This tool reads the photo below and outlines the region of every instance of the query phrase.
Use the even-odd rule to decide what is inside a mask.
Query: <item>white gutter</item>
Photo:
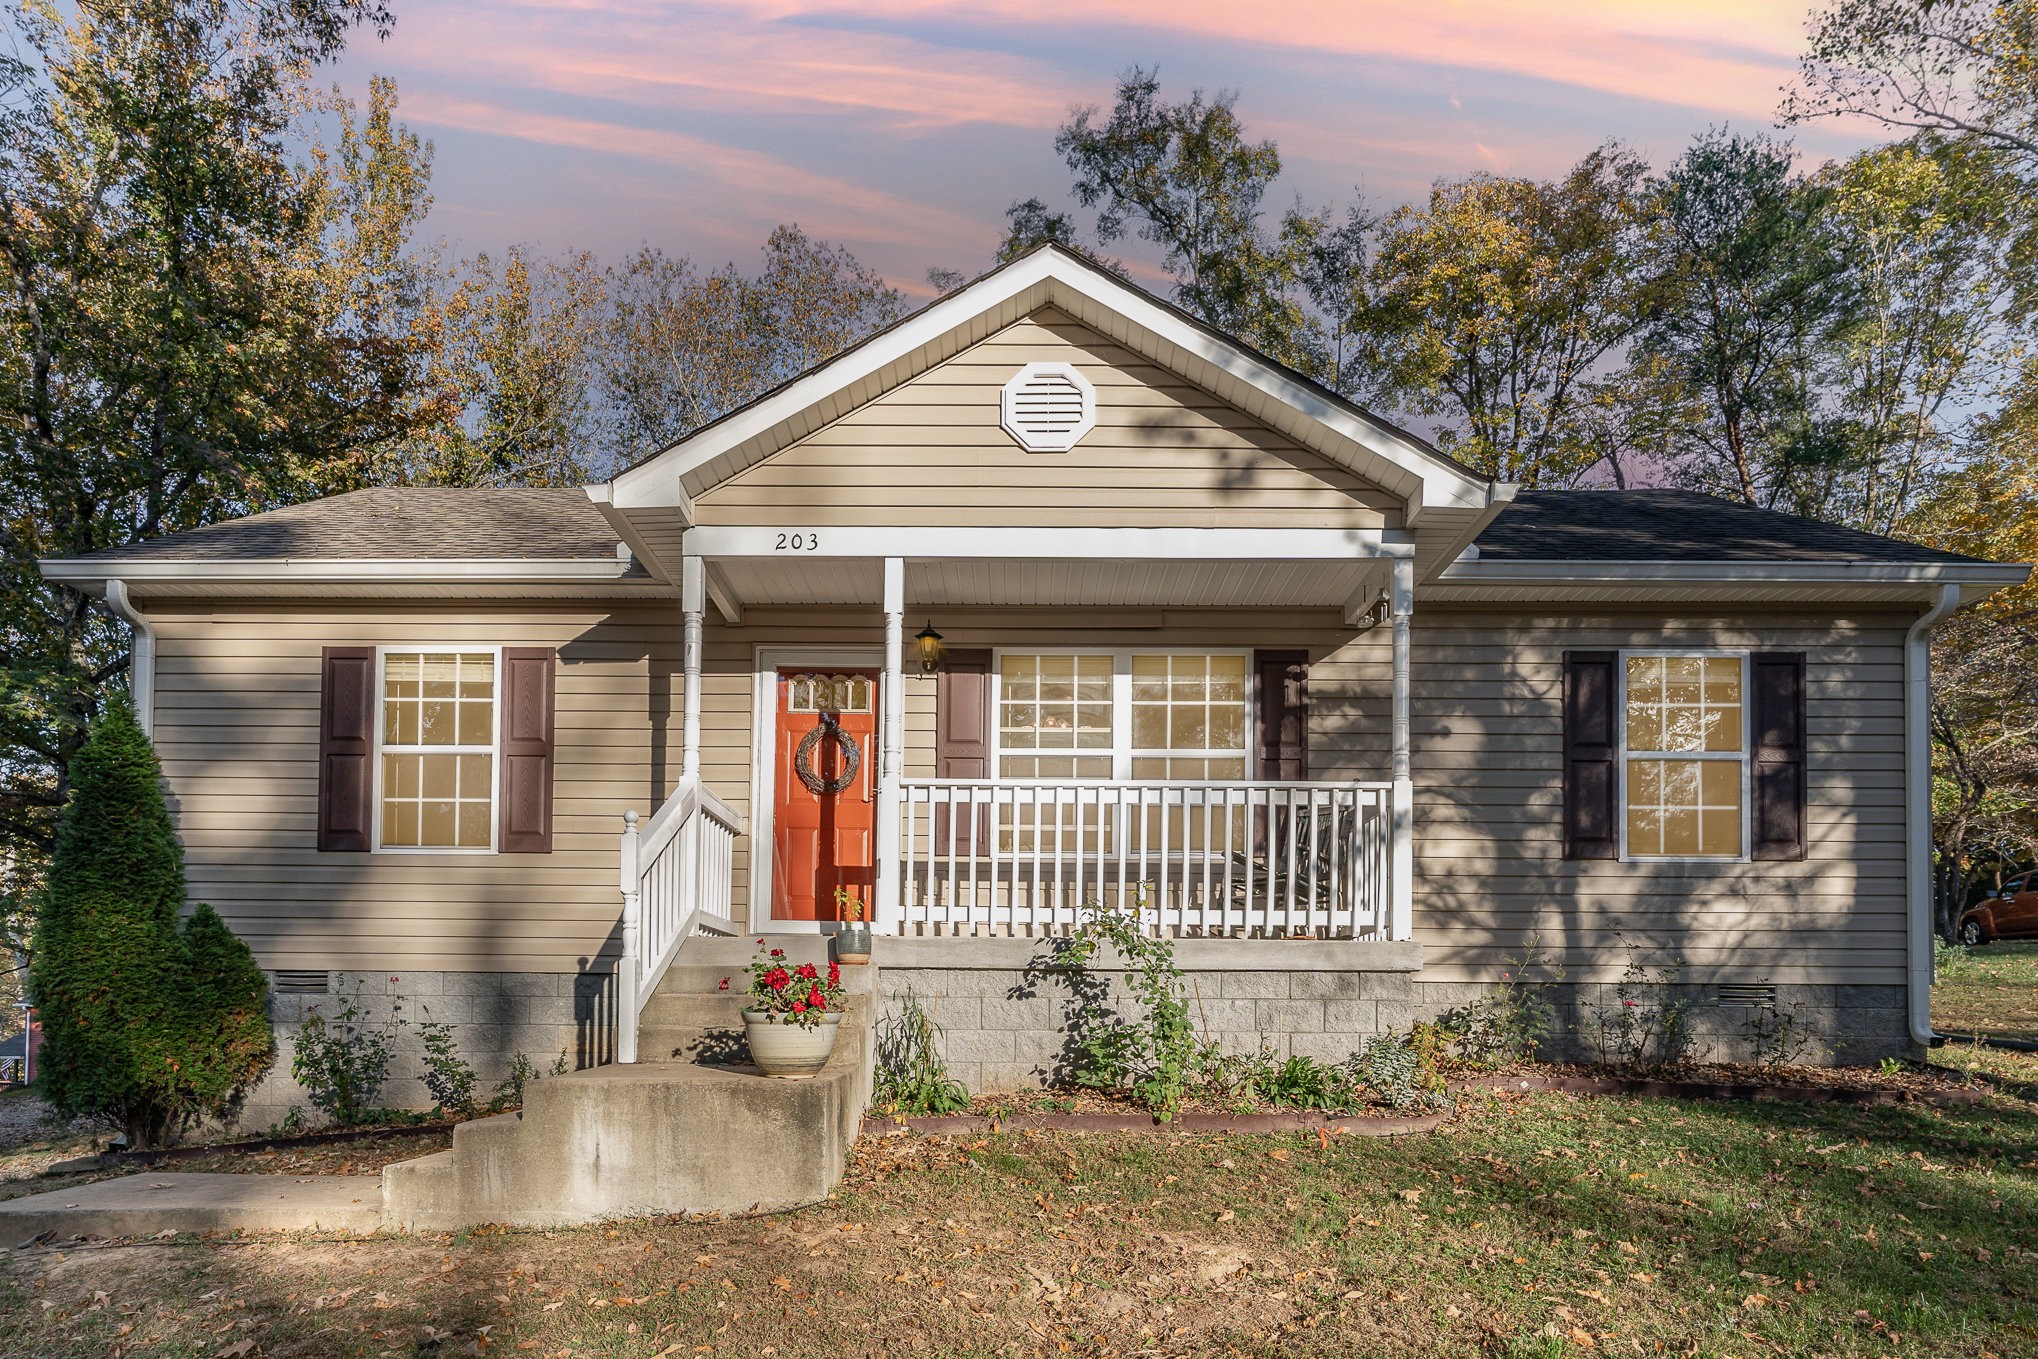
[[[133,605],[125,581],[110,577],[106,582],[105,597],[108,606],[132,628],[132,637],[129,676],[130,695],[137,720],[144,734],[153,737],[154,691],[156,660],[156,637],[148,621]]]
[[[1929,721],[1930,673],[1930,630],[1959,606],[1960,587],[1955,583],[1940,586],[1934,603],[1908,628],[1905,647],[1905,705],[1906,854],[1908,921],[1908,998],[1909,1034],[1915,1043],[1929,1048],[1934,1039],[1929,1012],[1933,954],[1931,844],[1931,759]]]
[[[446,583],[479,582],[583,584],[615,582],[631,573],[633,562],[617,558],[529,559],[446,558],[372,559],[283,558],[260,560],[201,561],[170,559],[113,561],[73,558],[43,560],[39,566],[46,579],[67,583],[93,583],[115,574],[131,582],[241,582]]]
[[[1826,583],[1900,585],[1957,581],[1970,585],[1991,588],[2022,583],[2031,570],[2029,564],[1972,562],[1895,563],[1856,561],[1597,561],[1548,559],[1514,560],[1483,558],[1453,561],[1435,579],[1442,584],[1549,582],[1570,584],[1675,583]]]

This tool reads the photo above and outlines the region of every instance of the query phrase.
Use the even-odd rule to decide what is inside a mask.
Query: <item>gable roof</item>
[[[1761,508],[1694,491],[1670,489],[1525,491],[1474,540],[1480,561],[1703,562],[1757,562],[1976,563],[1978,559],[1893,538]]]
[[[1180,375],[1252,417],[1405,500],[1411,528],[1432,511],[1454,526],[1505,502],[1512,489],[1478,474],[1428,444],[1066,249],[1049,243],[1016,258],[588,491],[613,517],[634,510],[671,507],[689,521],[691,499],[1034,311],[1051,306]]]

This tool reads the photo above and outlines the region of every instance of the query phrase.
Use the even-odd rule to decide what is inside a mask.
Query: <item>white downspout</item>
[[[137,720],[144,734],[153,738],[154,697],[156,658],[156,638],[151,626],[134,605],[124,580],[110,577],[106,582],[105,599],[115,614],[128,623],[132,630],[129,682],[131,698]]]
[[[1908,1014],[1910,1039],[1927,1048],[1934,1039],[1929,1013],[1933,960],[1931,840],[1931,759],[1929,718],[1931,629],[1959,605],[1960,586],[1948,584],[1940,586],[1934,603],[1908,629],[1905,646],[1905,701],[1906,853],[1908,920]]]
[[[903,615],[905,586],[904,559],[890,556],[883,561],[882,602],[884,621],[884,662],[880,697],[882,708],[880,729],[881,755],[874,831],[876,846],[873,861],[877,879],[871,919],[878,933],[896,933],[902,920],[903,890],[900,861],[901,781],[904,760]]]

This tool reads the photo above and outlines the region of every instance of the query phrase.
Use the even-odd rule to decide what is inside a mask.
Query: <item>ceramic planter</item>
[[[834,937],[836,960],[845,965],[863,965],[869,962],[871,950],[871,931],[869,925],[864,923],[850,923],[839,930]]]
[[[747,1041],[753,1062],[766,1075],[786,1077],[810,1077],[822,1071],[832,1053],[842,1015],[839,1011],[826,1013],[819,1024],[810,1028],[789,1022],[791,1017],[746,1009],[742,1013]]]

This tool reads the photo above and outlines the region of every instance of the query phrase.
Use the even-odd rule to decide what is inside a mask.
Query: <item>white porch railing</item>
[[[1140,907],[1151,930],[1170,936],[1393,939],[1393,785],[1384,783],[983,781],[907,779],[901,787],[899,928],[905,934],[1060,935],[1078,926],[1085,905]]]
[[[620,888],[624,897],[622,955],[618,967],[617,1060],[635,1063],[638,1029],[643,1010],[684,940],[696,934],[733,935],[738,931],[726,913],[732,909],[734,839],[743,832],[743,819],[694,777],[687,777],[647,823],[640,826],[634,809],[625,815],[626,829],[621,838]]]

